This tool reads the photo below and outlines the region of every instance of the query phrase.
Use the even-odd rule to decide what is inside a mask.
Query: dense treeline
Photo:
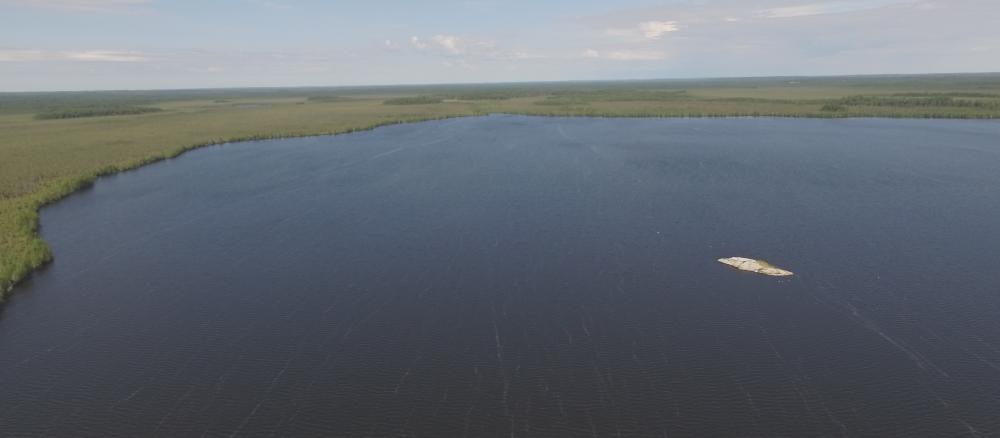
[[[349,101],[352,99],[344,96],[336,95],[316,95],[307,97],[307,101],[312,102],[320,103],[339,102],[344,102]]]
[[[36,114],[35,118],[39,120],[66,119],[75,118],[108,116],[131,115],[158,112],[162,111],[162,109],[155,107],[136,106],[126,105],[115,105],[113,106],[98,106],[59,108],[49,109]]]
[[[659,102],[680,100],[689,98],[686,90],[629,89],[620,89],[611,88],[607,89],[561,91],[556,91],[542,100],[535,102],[539,105],[576,105],[594,102]]]
[[[603,81],[424,85],[390,86],[269,88],[251,88],[60,92],[30,92],[0,93],[0,114],[34,113],[44,108],[57,107],[75,107],[110,104],[136,105],[141,106],[168,102],[194,100],[223,100],[253,98],[281,98],[332,95],[352,97],[366,95],[431,95],[460,100],[503,100],[512,98],[550,95],[560,91],[610,90],[721,89],[762,89],[781,88],[790,90],[816,88],[857,90],[857,94],[892,93],[935,93],[945,89],[952,97],[1000,97],[1000,74],[964,74],[960,75],[893,75],[830,77],[790,77],[644,80],[634,81]]]
[[[948,93],[934,92],[910,92],[906,93],[895,93],[891,96],[914,97],[936,97],[943,96],[961,98],[1000,98],[1000,94],[994,93],[970,92],[952,92]]]
[[[443,103],[443,99],[439,97],[427,96],[415,96],[413,97],[403,97],[387,99],[383,103],[387,105],[410,105],[433,104]]]
[[[228,90],[161,90],[139,91],[97,91],[75,92],[34,92],[0,93],[0,114],[25,113],[35,113],[52,108],[72,108],[118,106],[143,106],[175,101],[192,100],[226,100],[235,98],[280,96],[289,94],[288,90],[279,91],[266,89],[262,90],[246,90],[230,89]]]
[[[494,113],[510,113],[546,116],[635,117],[827,117],[1000,118],[1000,74],[975,75],[888,76],[828,78],[773,78],[441,85],[384,87],[194,90],[30,93],[0,93],[0,293],[52,257],[37,231],[37,209],[91,183],[95,178],[172,156],[196,146],[232,141],[348,132],[386,124]],[[143,117],[99,118],[86,123],[66,123],[53,130],[53,123],[33,120],[30,115],[60,109],[71,117],[135,113],[132,108],[163,108],[162,115],[151,113]],[[240,110],[251,105],[256,111]]]
[[[517,89],[512,89],[508,90],[488,90],[472,91],[457,93],[447,93],[441,94],[444,98],[449,99],[468,101],[479,100],[507,100],[512,98],[538,96],[540,92],[536,91]]]
[[[911,107],[942,107],[975,108],[1000,109],[1000,102],[992,100],[977,100],[957,99],[949,95],[940,95],[921,97],[889,96],[871,96],[858,95],[842,98],[832,103],[844,106]]]

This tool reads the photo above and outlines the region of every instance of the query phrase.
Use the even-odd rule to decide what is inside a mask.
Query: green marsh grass
[[[38,235],[38,209],[91,184],[96,178],[173,157],[197,147],[237,141],[345,133],[391,124],[494,113],[548,116],[635,117],[722,117],[743,116],[818,117],[1000,118],[1000,74],[821,78],[772,78],[429,86],[332,88],[248,89],[61,93],[0,93],[0,298],[17,282],[54,257]],[[163,111],[37,120],[34,115],[52,108],[156,107]]]
[[[94,117],[129,115],[142,114],[162,111],[162,108],[144,106],[124,105],[110,105],[106,106],[94,106],[76,107],[47,109],[35,115],[35,119],[43,120]]]
[[[439,97],[427,96],[415,96],[413,97],[403,97],[387,99],[383,103],[387,105],[414,105],[437,104],[442,103],[444,99]]]

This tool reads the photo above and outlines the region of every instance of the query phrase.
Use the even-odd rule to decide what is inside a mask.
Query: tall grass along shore
[[[770,78],[387,87],[85,92],[59,93],[0,93],[0,300],[36,268],[52,260],[54,256],[38,234],[38,209],[91,184],[96,178],[170,158],[197,147],[237,141],[345,133],[391,124],[494,113],[506,113],[545,116],[637,117],[714,117],[737,116],[813,117],[1000,118],[1000,74],[800,78]]]

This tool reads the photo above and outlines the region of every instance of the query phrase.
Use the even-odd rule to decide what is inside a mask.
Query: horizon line
[[[440,82],[350,85],[284,85],[260,86],[202,87],[162,88],[106,89],[83,89],[0,91],[0,95],[5,94],[87,93],[116,92],[156,92],[189,91],[240,90],[284,90],[307,89],[355,89],[378,88],[435,87],[460,86],[501,86],[559,84],[644,82],[672,82],[767,79],[820,79],[843,78],[867,78],[966,76],[981,76],[1000,75],[1000,71],[983,71],[979,72],[919,73],[840,74],[828,75],[791,75],[725,76],[683,77],[668,78],[660,77],[621,79],[588,79],[493,82]]]

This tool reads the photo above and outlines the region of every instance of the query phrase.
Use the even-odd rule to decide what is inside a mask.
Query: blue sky
[[[1000,0],[662,0],[574,1],[470,0],[466,1],[170,0],[0,0],[0,91],[340,85],[754,76],[961,72],[1000,71]]]

